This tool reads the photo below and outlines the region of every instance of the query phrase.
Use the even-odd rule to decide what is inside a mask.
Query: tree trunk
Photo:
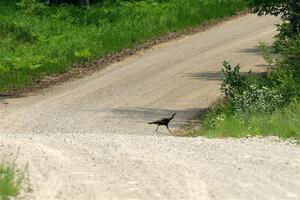
[[[57,5],[61,3],[61,1],[59,0],[49,0],[49,4],[50,6],[55,5]]]
[[[89,0],[49,0],[49,4],[50,6],[55,5],[61,4],[62,3],[66,3],[75,4],[81,6],[89,6]]]
[[[78,0],[78,4],[81,6],[89,6],[89,0]]]
[[[300,9],[299,0],[290,0],[288,4],[290,12],[289,20],[290,22],[291,30],[293,33],[297,33],[299,32],[300,18]]]

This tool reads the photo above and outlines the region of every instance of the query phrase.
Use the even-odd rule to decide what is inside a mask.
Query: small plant
[[[248,83],[246,77],[241,75],[240,72],[240,67],[241,66],[237,65],[234,67],[232,67],[229,63],[225,61],[223,64],[222,72],[224,79],[223,77],[223,82],[221,88],[221,92],[225,94],[226,98],[235,98],[233,97],[237,94],[240,94],[245,90],[248,85]]]
[[[8,200],[12,198],[17,196],[22,188],[24,182],[25,176],[25,171],[27,168],[23,171],[17,168],[15,163],[3,163],[1,164],[0,165],[0,199],[3,200]]]
[[[271,66],[273,66],[274,65],[276,61],[276,57],[274,56],[277,54],[274,54],[274,49],[271,47],[266,44],[268,43],[262,42],[261,42],[259,46],[262,51],[264,60]]]

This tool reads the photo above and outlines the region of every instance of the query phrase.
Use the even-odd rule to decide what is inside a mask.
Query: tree
[[[299,33],[300,31],[300,0],[248,0],[249,4],[253,9],[252,10],[253,12],[258,14],[259,15],[265,15],[269,14],[277,16],[280,16],[283,20],[288,21],[290,30],[294,33]]]

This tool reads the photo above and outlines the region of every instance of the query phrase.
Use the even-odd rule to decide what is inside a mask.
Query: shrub
[[[277,92],[276,90],[269,88],[265,86],[259,87],[258,86],[253,84],[248,87],[247,88],[247,89],[242,92],[242,94],[235,95],[233,100],[235,112],[240,113],[246,112],[249,113],[261,112],[262,113],[271,113],[277,109],[278,107],[282,105],[283,101],[282,95]]]
[[[240,94],[245,90],[248,85],[248,82],[245,76],[242,76],[240,73],[240,67],[241,66],[237,65],[234,67],[232,67],[229,63],[225,61],[223,64],[222,72],[223,76],[223,82],[221,88],[221,92],[225,94],[226,98],[235,98],[233,97],[237,94]]]
[[[252,7],[252,11],[257,14],[260,15],[265,15],[269,14],[277,16],[279,16],[285,21],[289,23],[284,23],[284,26],[289,28],[288,29],[291,34],[288,36],[293,36],[292,35],[298,32],[299,34],[300,22],[300,17],[299,15],[300,11],[300,7],[299,0],[247,0],[250,7]],[[285,34],[286,35],[286,37],[288,32],[282,31],[281,30],[281,34]]]
[[[297,98],[295,99],[300,99],[300,40],[300,34],[291,38],[287,38],[283,40],[281,39],[276,41],[276,47],[279,53],[279,57],[273,66],[273,70],[267,78],[269,85],[279,91],[283,98],[285,103],[286,104],[290,103],[292,99]]]
[[[264,57],[268,63],[272,65],[272,71],[260,76],[253,76],[250,72],[246,75],[241,75],[239,66],[232,67],[228,62],[224,62],[224,67],[222,71],[224,78],[221,90],[225,96],[224,100],[220,100],[211,107],[204,120],[202,131],[195,134],[204,134],[208,136],[229,137],[227,136],[240,137],[248,135],[275,135],[285,138],[291,137],[300,138],[299,126],[300,126],[299,120],[300,80],[300,35],[294,33],[292,37],[278,37],[273,48],[268,48],[264,45],[265,53]]]
[[[255,77],[256,81],[252,81],[251,78],[253,77],[251,72],[243,76],[240,72],[240,67],[241,66],[237,65],[233,68],[228,62],[224,62],[222,70],[223,78],[223,82],[221,88],[221,92],[225,95],[226,105],[224,102],[222,107],[227,106],[226,110],[231,109],[233,112],[225,112],[227,113],[246,112],[250,113],[255,112],[272,112],[280,105],[282,105],[282,96],[274,89],[260,84],[258,80],[260,79]]]

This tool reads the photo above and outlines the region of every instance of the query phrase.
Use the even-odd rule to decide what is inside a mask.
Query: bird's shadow
[[[175,109],[165,109],[155,108],[135,107],[121,107],[117,108],[114,108],[84,109],[84,111],[95,112],[99,112],[97,113],[105,112],[105,113],[109,112],[114,114],[110,116],[106,116],[106,119],[112,118],[125,119],[129,119],[137,123],[143,123],[147,124],[148,122],[158,120],[162,118],[171,117],[173,113],[177,113],[175,117],[170,123],[170,127],[175,128],[181,128],[191,121],[196,119],[198,120],[200,116],[205,115],[203,114],[207,112],[207,108],[191,109],[181,109],[183,110]],[[151,125],[154,126],[156,129],[155,125]],[[164,127],[159,127],[162,128]]]

